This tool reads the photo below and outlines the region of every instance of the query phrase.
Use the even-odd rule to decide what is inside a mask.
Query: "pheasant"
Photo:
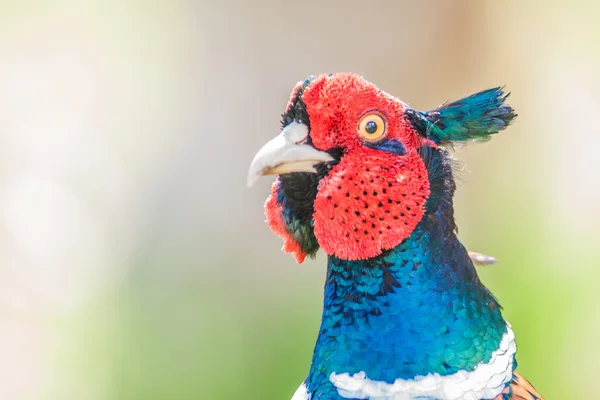
[[[309,77],[295,85],[282,118],[282,132],[258,151],[248,170],[248,185],[252,185],[262,175],[277,175],[265,205],[266,222],[273,232],[283,239],[283,250],[302,263],[307,256],[314,257],[320,248],[328,255],[322,319],[308,376],[293,396],[293,400],[371,399],[418,400],[542,399],[535,389],[515,371],[517,366],[515,336],[509,323],[502,317],[500,304],[478,278],[473,261],[485,264],[496,261],[481,254],[469,253],[457,238],[453,207],[455,187],[450,150],[454,142],[485,141],[508,126],[516,116],[502,88],[489,89],[426,112],[418,111],[355,74],[339,73]]]

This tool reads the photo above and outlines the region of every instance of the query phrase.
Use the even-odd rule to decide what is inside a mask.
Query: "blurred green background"
[[[266,178],[250,191],[245,184],[246,169],[258,148],[279,131],[279,116],[295,83],[313,73],[354,71],[417,108],[426,109],[491,86],[506,84],[519,117],[514,125],[488,143],[464,148],[455,154],[462,162],[456,206],[461,238],[469,249],[496,256],[500,263],[479,269],[482,278],[500,300],[518,337],[520,370],[547,399],[597,398],[596,379],[600,365],[600,315],[598,310],[600,191],[598,182],[600,130],[594,119],[600,108],[600,2],[493,1],[283,2],[271,1],[54,1],[3,1],[0,8],[0,399],[289,399],[307,373],[319,323],[325,267],[323,255],[300,266],[279,250],[281,243],[264,225],[262,208],[271,180]]]

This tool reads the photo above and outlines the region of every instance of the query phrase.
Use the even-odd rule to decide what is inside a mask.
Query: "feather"
[[[515,372],[513,374],[513,378],[510,384],[501,394],[497,396],[494,400],[543,400],[534,387],[526,380],[521,376]]]
[[[474,265],[481,266],[489,265],[497,263],[497,259],[491,256],[486,255],[481,253],[470,251],[468,253],[470,257],[474,264]]]
[[[421,135],[439,144],[443,144],[451,142],[480,141],[486,141],[490,139],[492,134],[497,133],[507,127],[513,119],[517,116],[512,107],[504,103],[510,93],[505,94],[502,86],[482,91],[451,103],[444,104],[433,110],[425,112],[410,109],[406,111],[407,118]]]

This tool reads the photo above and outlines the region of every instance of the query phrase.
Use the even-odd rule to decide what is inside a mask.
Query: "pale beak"
[[[262,147],[255,156],[249,168],[247,182],[249,187],[253,185],[261,176],[268,175],[275,175],[296,172],[317,172],[314,166],[319,163],[333,161],[334,159],[331,155],[323,151],[319,151],[312,146],[305,144],[308,137],[309,131],[307,126],[298,122],[292,122],[283,129],[280,134]]]

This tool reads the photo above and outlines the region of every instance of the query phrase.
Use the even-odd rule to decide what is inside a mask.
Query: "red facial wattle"
[[[322,249],[328,254],[350,260],[370,258],[396,246],[409,236],[423,216],[429,192],[429,182],[426,168],[417,152],[417,146],[423,145],[423,140],[403,117],[406,105],[362,79],[350,74],[340,74],[333,77],[322,77],[315,79],[302,95],[311,119],[311,139],[316,148],[323,150],[341,146],[344,150],[343,158],[320,183],[319,190],[314,203],[314,232]],[[360,132],[363,120],[370,115],[385,124],[385,133],[372,141]]]
[[[377,256],[385,250],[394,248],[410,235],[423,216],[427,199],[429,195],[429,183],[426,169],[422,160],[416,152],[400,157],[370,149],[364,149],[347,156],[321,181],[320,188],[314,203],[314,232],[321,247],[328,254],[350,260],[365,259]]]

